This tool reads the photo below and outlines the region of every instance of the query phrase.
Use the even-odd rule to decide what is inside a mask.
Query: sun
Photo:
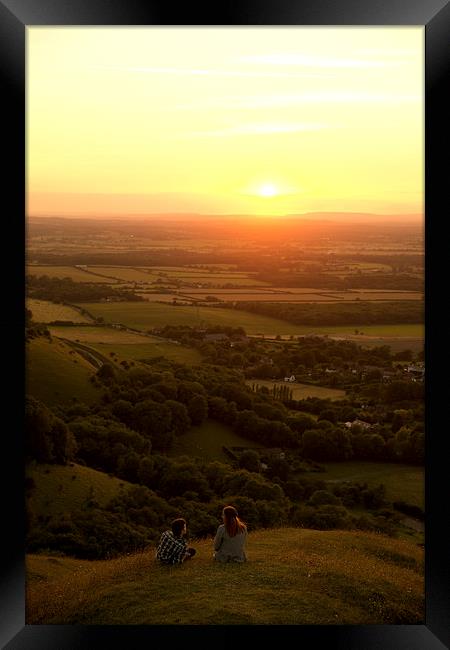
[[[258,193],[260,196],[265,197],[272,197],[277,195],[278,191],[274,184],[268,183],[267,183],[259,187]]]

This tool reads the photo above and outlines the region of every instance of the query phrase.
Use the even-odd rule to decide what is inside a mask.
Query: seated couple
[[[246,562],[245,545],[247,534],[247,529],[245,525],[239,518],[236,509],[232,506],[226,506],[223,510],[223,524],[219,525],[214,540],[214,559],[219,562]],[[156,557],[161,563],[170,565],[179,564],[192,558],[197,551],[193,548],[187,546],[186,535],[187,530],[186,522],[182,517],[172,521],[172,530],[168,530],[162,533],[156,552]]]

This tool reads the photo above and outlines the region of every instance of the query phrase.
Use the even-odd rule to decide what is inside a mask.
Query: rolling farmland
[[[64,305],[56,304],[49,301],[34,299],[27,299],[26,304],[28,309],[32,311],[33,320],[36,322],[45,323],[49,323],[55,321],[70,321],[76,323],[88,323],[92,322],[92,319],[82,314],[75,308]]]
[[[118,303],[79,303],[82,307],[89,311],[94,317],[102,317],[109,323],[121,323],[129,327],[140,330],[145,330],[162,327],[166,324],[196,326],[221,325],[235,327],[243,327],[248,334],[300,334],[304,332],[305,328],[264,316],[260,316],[237,310],[208,307],[179,306],[165,305],[157,303],[146,303],[122,302]]]
[[[112,359],[114,352],[117,364],[123,361],[137,361],[162,356],[168,359],[182,363],[201,363],[202,355],[196,350],[159,337],[139,334],[106,327],[51,327],[50,331],[53,336],[81,343],[99,352],[104,356]]]
[[[168,324],[193,326],[221,325],[244,328],[249,336],[263,335],[267,337],[316,334],[347,338],[352,338],[363,343],[366,337],[384,338],[387,345],[390,339],[408,338],[421,340],[423,345],[424,326],[420,324],[378,325],[305,326],[293,324],[266,316],[253,314],[238,310],[213,307],[176,305],[167,304],[119,302],[121,303],[79,303],[95,317],[103,317],[108,323],[121,323],[134,329],[145,330],[161,327]],[[354,333],[358,329],[358,336]]]
[[[88,269],[84,270],[80,269],[75,266],[60,266],[28,265],[26,269],[27,274],[38,276],[47,276],[50,278],[63,278],[68,277],[76,282],[101,283],[114,284],[116,280],[96,275],[94,273],[90,273]],[[94,267],[91,269],[95,271]]]

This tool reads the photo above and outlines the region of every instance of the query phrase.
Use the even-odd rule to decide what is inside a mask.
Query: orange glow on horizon
[[[27,215],[104,215],[172,213],[280,215],[313,212],[362,212],[376,214],[422,214],[424,189],[423,104],[424,27],[135,27],[27,27]]]

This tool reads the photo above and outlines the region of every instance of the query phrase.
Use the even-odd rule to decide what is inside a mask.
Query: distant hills
[[[378,225],[380,222],[410,224],[421,224],[424,218],[424,214],[386,214],[359,212],[337,212],[327,211],[325,212],[310,212],[280,215],[224,214],[214,214],[187,212],[126,213],[120,215],[114,214],[89,214],[55,215],[37,214],[27,216],[31,220],[36,221],[43,220],[68,221],[81,219],[86,222],[99,220],[124,221],[134,220],[142,222],[147,220],[158,221],[193,221],[212,220],[220,222],[231,222],[239,220],[278,221],[298,219],[302,221],[318,223],[327,222],[342,222],[346,223],[354,222]]]

